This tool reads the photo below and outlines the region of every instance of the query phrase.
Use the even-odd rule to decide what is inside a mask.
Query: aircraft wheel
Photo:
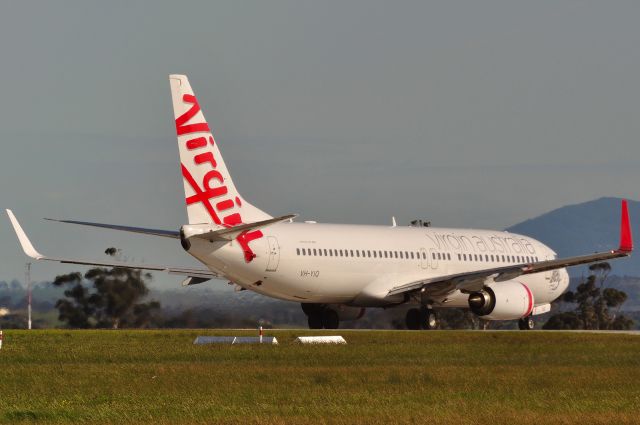
[[[438,318],[436,313],[434,310],[425,308],[420,310],[420,324],[422,329],[429,330],[436,329],[438,326]]]
[[[320,313],[313,313],[308,315],[308,325],[310,329],[321,329],[323,328],[322,319],[322,314]]]
[[[325,308],[322,313],[322,326],[326,329],[338,329],[339,325],[339,318],[338,313],[334,310],[329,308]]]
[[[406,325],[407,329],[414,330],[419,330],[420,328],[420,321],[421,319],[420,314],[420,310],[416,308],[412,308],[407,311],[406,318]]]
[[[522,330],[533,330],[535,326],[535,322],[532,317],[533,316],[528,316],[528,317],[520,319],[519,318],[518,325],[519,329]]]

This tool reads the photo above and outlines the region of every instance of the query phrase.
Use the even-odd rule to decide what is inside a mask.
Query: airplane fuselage
[[[306,303],[332,303],[362,306],[381,306],[402,301],[398,299],[385,298],[387,291],[396,284],[427,278],[518,264],[554,259],[556,255],[551,249],[533,238],[501,231],[422,227],[398,227],[284,222],[264,229],[262,237],[251,242],[256,256],[250,263],[246,261],[237,243],[219,245],[202,240],[195,242],[188,252],[215,271],[223,274],[241,287],[276,298]],[[552,302],[568,287],[569,278],[565,268],[558,270],[522,276],[517,279],[530,288],[537,304]],[[433,300],[436,304],[445,302],[448,307],[466,307],[468,296],[457,292]]]

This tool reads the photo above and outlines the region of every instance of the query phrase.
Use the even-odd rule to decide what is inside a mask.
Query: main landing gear
[[[335,310],[316,304],[306,304],[302,303],[302,308],[308,319],[308,325],[310,329],[338,329],[340,321],[338,314]]]
[[[518,326],[520,330],[533,330],[535,326],[535,322],[532,317],[533,316],[527,316],[529,317],[522,318],[518,320]]]
[[[425,307],[420,308],[412,308],[407,311],[406,318],[406,325],[408,329],[415,330],[423,329],[427,330],[436,329],[439,324],[437,315],[435,311]]]

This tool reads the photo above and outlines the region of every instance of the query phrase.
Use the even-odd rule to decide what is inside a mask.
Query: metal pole
[[[27,283],[28,299],[28,329],[31,330],[32,328],[32,296],[31,283],[30,272],[31,264],[32,263],[28,262],[26,264],[25,279]]]

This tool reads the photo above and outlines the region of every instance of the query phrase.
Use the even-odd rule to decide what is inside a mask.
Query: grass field
[[[238,423],[360,423],[499,424],[640,423],[640,336],[531,332],[410,332],[375,332],[337,331],[350,342],[345,346],[302,346],[292,343],[296,335],[322,334],[309,331],[266,331],[279,339],[279,346],[193,346],[192,341],[198,335],[255,335],[255,331],[45,331],[5,331],[4,346],[0,353],[0,423],[150,423],[173,424]]]

